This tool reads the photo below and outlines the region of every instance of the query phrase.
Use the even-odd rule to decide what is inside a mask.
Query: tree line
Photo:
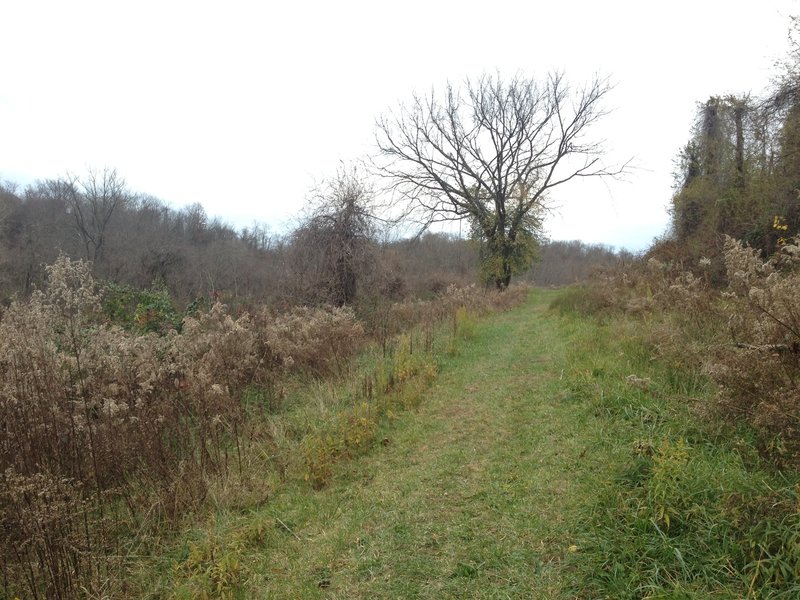
[[[25,296],[43,283],[46,265],[54,263],[60,254],[92,262],[96,277],[137,288],[161,287],[181,306],[200,298],[221,297],[229,303],[244,306],[252,303],[285,304],[351,304],[373,296],[392,299],[428,296],[443,292],[450,284],[466,285],[478,282],[479,252],[472,240],[454,234],[429,232],[419,236],[389,238],[364,203],[370,192],[356,177],[339,177],[317,193],[315,201],[293,230],[279,233],[259,223],[238,230],[218,218],[210,218],[199,203],[177,209],[154,197],[131,191],[119,173],[107,169],[80,177],[40,181],[23,188],[10,182],[0,182],[0,301],[7,303],[13,295]],[[595,266],[619,259],[612,249],[575,242],[544,242],[538,250],[540,258],[522,278],[544,285],[563,285],[585,278]]]
[[[468,245],[447,234],[430,233],[415,240],[382,240],[368,222],[343,213],[344,223],[335,222],[337,200],[347,204],[347,197],[330,199],[335,204],[309,212],[291,232],[275,232],[260,223],[238,230],[218,218],[210,218],[199,203],[177,209],[152,196],[132,192],[117,171],[107,170],[78,177],[39,181],[22,189],[10,182],[0,182],[0,299],[6,303],[14,294],[25,296],[43,283],[46,265],[54,263],[60,254],[90,261],[96,277],[141,289],[155,285],[164,287],[175,301],[184,305],[195,299],[217,297],[238,305],[253,303],[293,304],[352,303],[355,299],[355,279],[344,289],[333,280],[349,269],[361,285],[359,297],[375,293],[395,298],[438,292],[451,283],[471,284],[476,261]],[[338,255],[330,249],[339,248],[343,254]]]

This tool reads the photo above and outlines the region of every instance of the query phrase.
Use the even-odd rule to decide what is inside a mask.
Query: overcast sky
[[[623,182],[579,182],[553,192],[552,199],[561,207],[545,222],[550,236],[641,249],[667,228],[674,156],[688,138],[696,104],[712,95],[763,91],[776,73],[775,62],[785,56],[790,16],[799,12],[797,0],[725,1],[714,0],[509,2],[500,0],[441,2],[434,0],[293,2],[61,1],[0,1],[0,178],[21,183],[104,167],[116,168],[133,190],[159,197],[176,207],[199,201],[209,214],[241,227],[260,220],[278,231],[297,215],[314,184],[333,174],[340,162],[358,159],[374,150],[375,119],[413,94],[487,71],[541,77],[561,69],[577,85],[597,74],[609,76],[616,85],[605,103],[613,111],[594,131],[605,140],[610,164],[633,158],[637,169]]]

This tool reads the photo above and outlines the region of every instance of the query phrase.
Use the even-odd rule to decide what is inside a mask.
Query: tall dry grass
[[[277,316],[244,314],[235,320],[221,303],[183,320],[181,332],[141,335],[108,323],[101,309],[101,295],[86,263],[62,258],[48,268],[47,286],[27,300],[12,302],[0,322],[0,468],[0,492],[2,567],[8,595],[24,582],[27,597],[74,597],[83,589],[101,589],[106,574],[101,557],[114,553],[119,530],[138,528],[143,519],[163,524],[175,523],[187,511],[197,507],[205,500],[207,477],[237,465],[244,413],[240,398],[245,387],[270,384],[288,368],[325,372],[358,350],[364,336],[351,311],[317,309]]]

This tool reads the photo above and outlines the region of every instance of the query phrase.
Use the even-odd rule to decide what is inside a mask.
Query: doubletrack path
[[[274,498],[267,510],[292,530],[279,547],[268,548],[263,572],[250,582],[250,591],[269,598],[574,598],[565,557],[576,550],[572,536],[579,508],[587,504],[608,473],[608,462],[597,444],[586,409],[569,401],[563,370],[572,342],[568,325],[546,308],[553,295],[535,291],[525,306],[478,322],[473,341],[462,345],[459,354],[448,359],[417,412],[401,416],[390,427],[384,446],[343,466],[329,487],[319,492],[287,493]]]

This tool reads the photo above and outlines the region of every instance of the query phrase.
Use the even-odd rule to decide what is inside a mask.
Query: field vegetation
[[[187,523],[215,507],[248,506],[264,502],[287,481],[301,481],[312,489],[325,487],[337,463],[361,455],[380,441],[379,427],[398,413],[418,406],[444,355],[457,352],[481,315],[522,302],[524,287],[493,294],[478,286],[476,248],[467,240],[442,234],[386,241],[371,193],[354,172],[343,173],[320,193],[295,231],[276,237],[259,227],[239,232],[206,217],[199,206],[175,212],[156,200],[131,193],[116,172],[104,171],[77,178],[37,183],[18,194],[14,185],[3,185],[2,242],[3,304],[0,308],[0,402],[4,416],[1,443],[2,566],[4,595],[11,597],[99,597],[137,594],[120,574],[135,568]],[[612,250],[575,243],[545,245],[559,255],[545,280],[550,284],[583,278],[594,265],[616,263]]]
[[[166,298],[151,290],[140,295],[111,286],[109,291],[94,279],[87,263],[63,257],[47,269],[47,284],[28,298],[13,301],[3,313],[0,358],[3,416],[2,446],[3,571],[6,596],[71,597],[83,592],[103,594],[114,573],[157,529],[176,527],[185,516],[207,506],[215,485],[232,485],[247,498],[266,498],[276,481],[299,476],[316,488],[325,485],[334,463],[364,451],[375,442],[376,428],[387,414],[415,406],[438,368],[431,353],[442,328],[449,332],[452,352],[477,314],[518,303],[524,291],[488,295],[475,288],[453,288],[435,300],[400,303],[387,306],[379,322],[394,324],[394,330],[358,319],[351,308],[298,306],[277,314],[266,309],[233,317],[221,302],[205,308],[193,307],[179,319]],[[311,387],[316,396],[312,403],[296,400],[297,390]],[[352,363],[358,353],[364,365]]]
[[[796,244],[788,243],[768,261],[729,238],[723,252],[728,286],[720,289],[709,286],[710,276],[697,276],[651,258],[625,270],[601,276],[588,287],[572,289],[557,299],[554,306],[567,315],[588,315],[597,345],[571,393],[614,425],[613,447],[627,455],[606,490],[587,514],[579,569],[587,597],[642,598],[792,598],[800,591],[798,554],[797,393],[797,290]]]
[[[600,145],[582,139],[583,129],[605,114],[599,104],[609,87],[600,79],[575,92],[559,74],[541,82],[483,76],[460,95],[452,86],[379,121],[382,159],[374,162],[425,223],[465,218],[470,237],[429,232],[405,239],[391,234],[399,219],[359,168],[344,169],[314,193],[294,229],[277,234],[258,224],[239,231],[207,216],[199,205],[178,210],[130,190],[117,172],[109,169],[19,186],[0,183],[0,584],[3,598],[631,598],[797,598],[800,594],[800,215],[798,44],[774,84],[766,93],[714,97],[700,104],[690,139],[678,157],[670,230],[641,256],[576,242],[543,242],[542,220],[551,188],[576,177],[619,174],[600,163]]]

